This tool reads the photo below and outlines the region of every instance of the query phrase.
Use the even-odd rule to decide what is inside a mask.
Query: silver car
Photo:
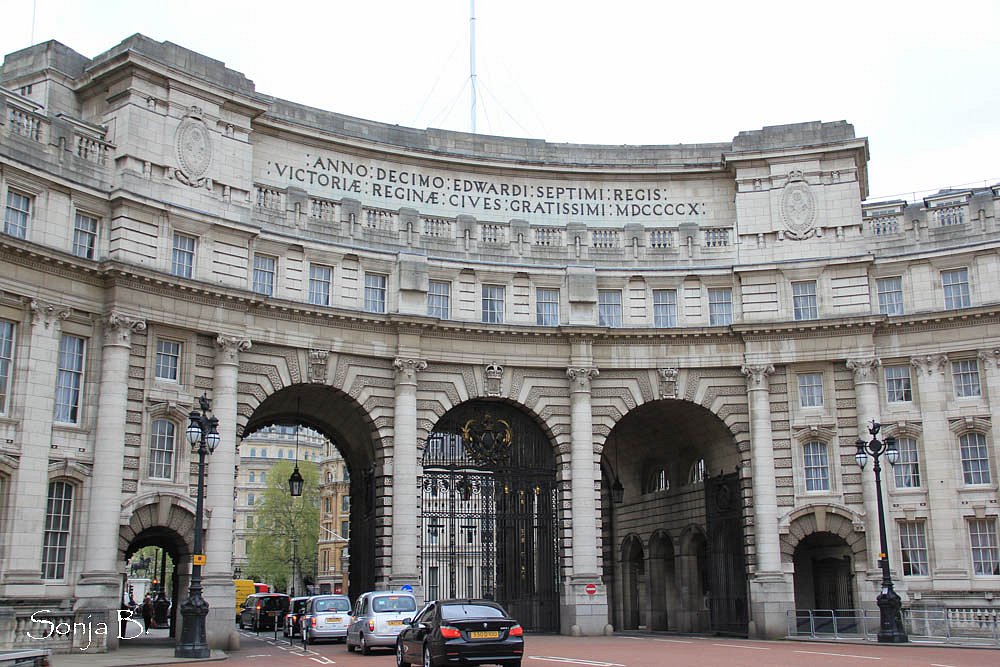
[[[309,598],[300,619],[303,642],[312,643],[320,639],[342,639],[346,637],[351,618],[351,606],[349,598],[343,595],[319,595]]]
[[[415,617],[417,607],[413,593],[398,591],[375,591],[362,594],[356,601],[353,616],[346,640],[347,651],[352,652],[358,647],[364,655],[368,655],[372,647],[395,647],[396,638],[405,626],[406,621]]]

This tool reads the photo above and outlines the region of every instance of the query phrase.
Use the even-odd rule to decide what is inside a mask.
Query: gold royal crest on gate
[[[466,451],[473,460],[479,463],[490,463],[495,464],[509,457],[513,440],[513,430],[509,423],[502,419],[495,419],[490,412],[486,412],[481,420],[469,419],[461,428],[461,437]]]

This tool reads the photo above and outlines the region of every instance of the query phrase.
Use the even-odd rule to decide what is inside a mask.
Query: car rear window
[[[456,620],[464,618],[481,618],[502,617],[506,616],[501,609],[488,605],[472,604],[446,604],[441,607],[442,620]]]
[[[317,600],[314,605],[315,612],[337,611],[341,611],[345,612],[350,611],[351,608],[349,600],[345,599],[338,599],[334,598],[330,599]]]
[[[261,599],[261,608],[265,610],[282,610],[288,608],[287,598],[277,597],[266,597]]]
[[[416,606],[415,599],[409,596],[381,596],[373,599],[372,604],[373,611],[378,612],[397,612],[416,611]]]

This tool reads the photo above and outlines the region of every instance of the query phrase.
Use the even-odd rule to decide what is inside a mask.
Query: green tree
[[[269,583],[277,590],[303,595],[306,591],[305,583],[313,582],[316,564],[319,528],[319,472],[316,464],[306,461],[299,461],[299,469],[304,481],[302,497],[292,497],[287,484],[293,470],[293,462],[283,461],[275,464],[267,475],[269,483],[258,506],[255,522],[256,527],[248,557],[246,575],[255,581]],[[296,576],[295,586],[290,586],[293,570]]]

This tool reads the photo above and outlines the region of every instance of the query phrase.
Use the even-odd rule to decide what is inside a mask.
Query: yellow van
[[[235,619],[238,623],[241,610],[247,597],[257,592],[255,584],[252,580],[242,579],[234,579],[236,611]]]

